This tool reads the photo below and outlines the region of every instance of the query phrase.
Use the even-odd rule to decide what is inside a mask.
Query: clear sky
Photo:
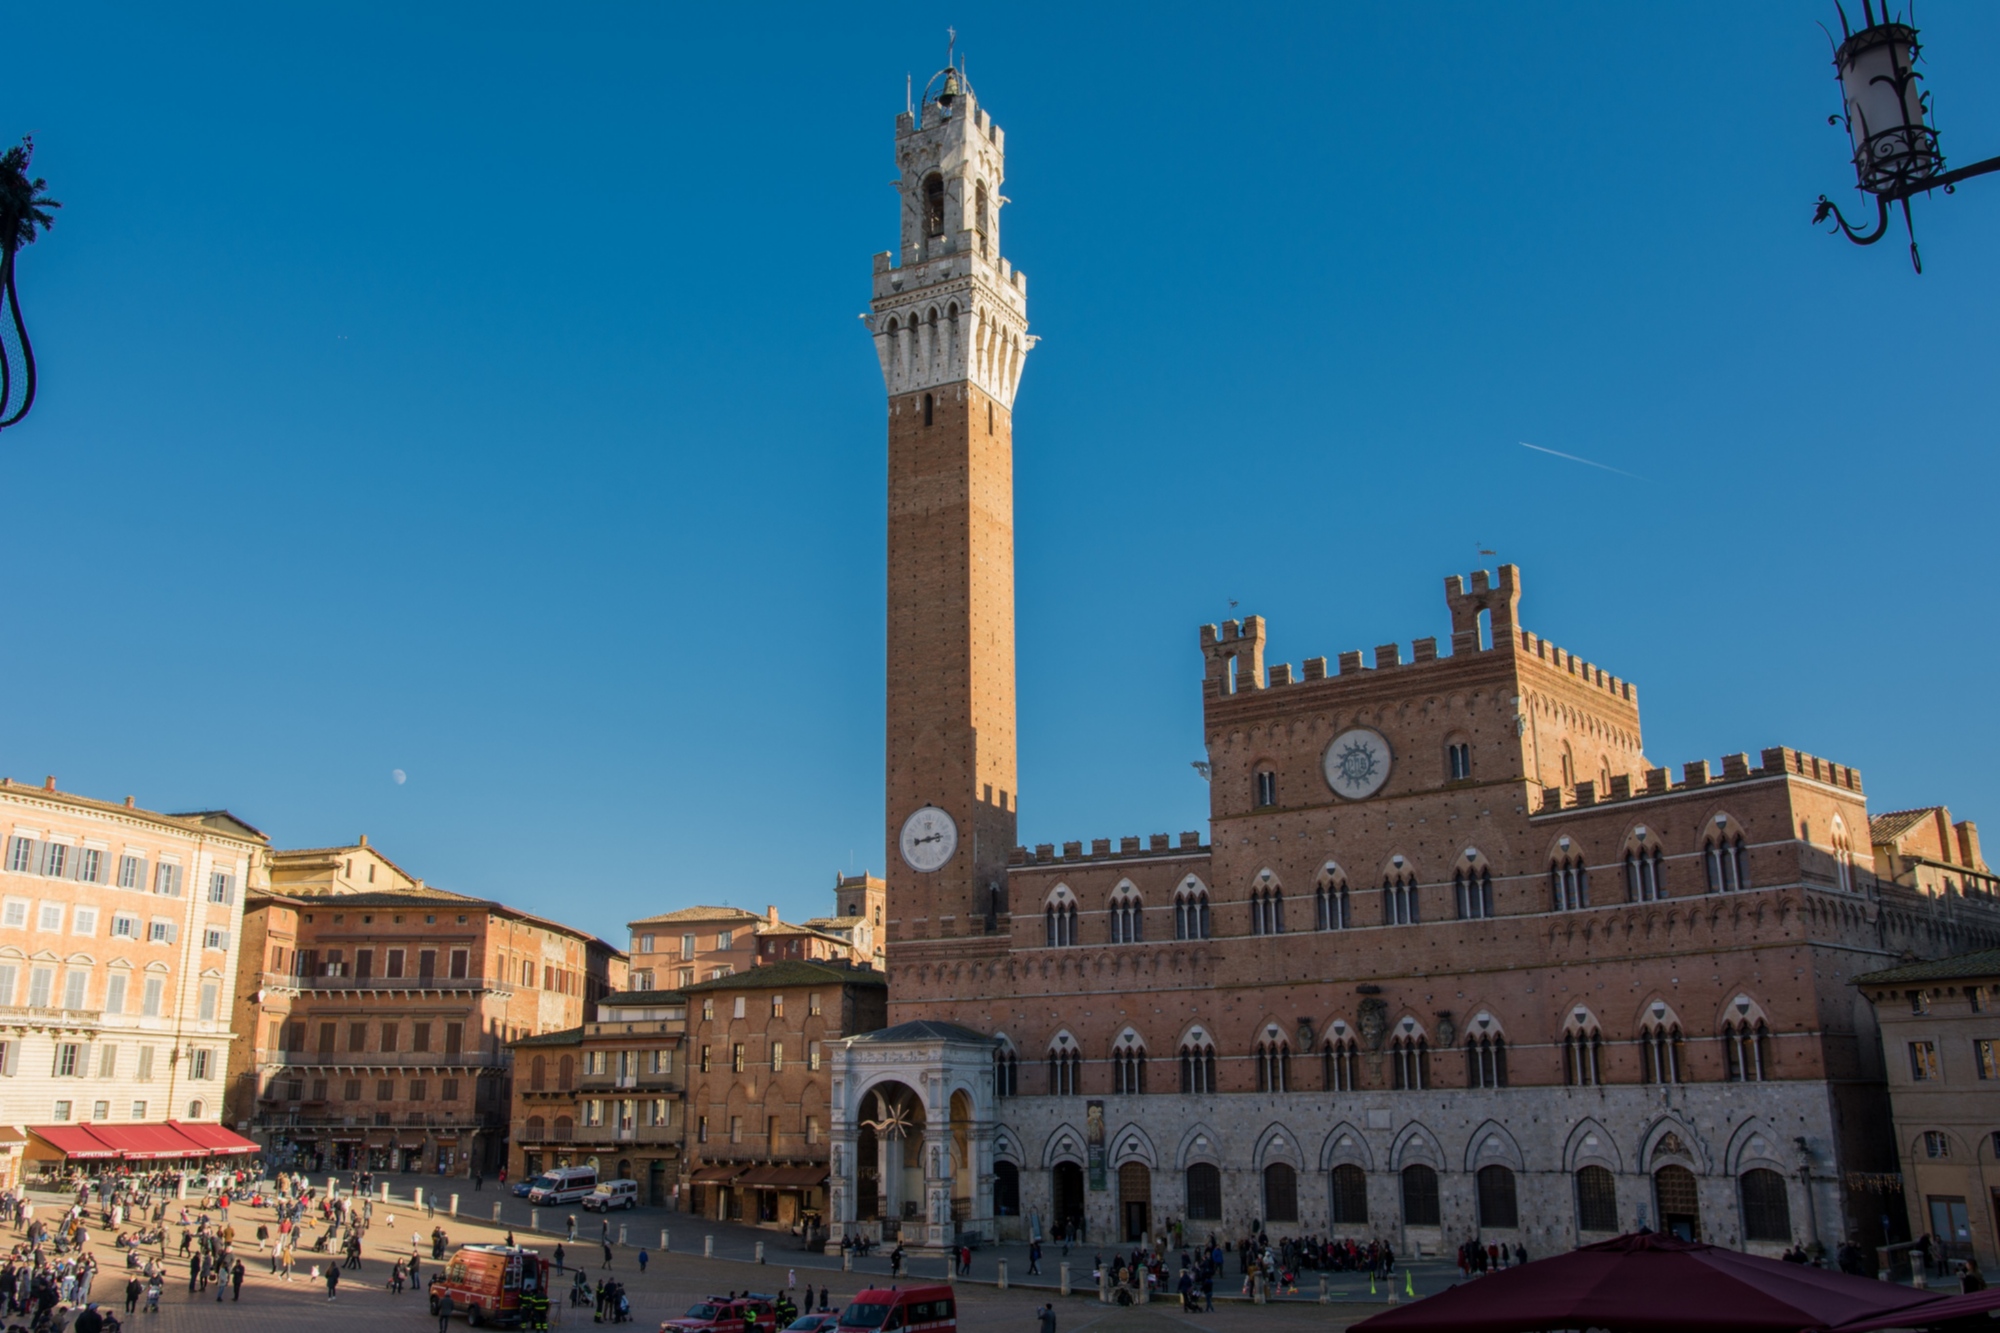
[[[1274,662],[1445,633],[1441,578],[1504,559],[1524,567],[1526,625],[1639,685],[1650,760],[1665,765],[1783,743],[1861,767],[1875,811],[1940,801],[2000,833],[1993,531],[1999,176],[1918,204],[1927,274],[1913,275],[1900,237],[1863,251],[1807,225],[1818,193],[1854,198],[1826,37],[1827,4],[1146,6],[239,5],[11,6],[0,137],[31,133],[61,211],[55,232],[23,254],[19,281],[44,371],[36,414],[0,438],[9,610],[0,645],[0,773],[163,810],[227,806],[290,847],[370,837],[430,882],[556,915],[622,940],[625,919],[698,900],[819,914],[836,871],[882,867],[884,388],[862,325],[872,253],[896,244],[892,121],[957,24],[972,84],[1008,135],[1007,253],[1027,272],[1034,333],[1016,420],[1022,840],[1029,843],[1204,828],[1196,626],[1234,613],[1268,616]],[[1930,0],[1921,14],[1945,151],[1959,165],[2000,151],[2000,5]]]

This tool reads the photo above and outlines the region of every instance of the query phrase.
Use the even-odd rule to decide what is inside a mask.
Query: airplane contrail
[[[1567,460],[1608,471],[1635,479],[1650,482],[1648,478],[1592,460],[1525,442],[1518,442],[1523,447]]]

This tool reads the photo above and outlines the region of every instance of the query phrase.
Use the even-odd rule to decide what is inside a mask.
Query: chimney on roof
[[[135,800],[134,796],[128,794],[124,799],[125,808],[135,808]]]
[[[54,775],[50,775],[45,778],[44,790],[50,792],[56,791],[56,779]]]
[[[780,924],[779,911],[775,905],[767,905],[767,919],[769,924],[775,926]]]
[[[364,832],[358,836],[357,844],[365,848],[368,844],[368,837]]]

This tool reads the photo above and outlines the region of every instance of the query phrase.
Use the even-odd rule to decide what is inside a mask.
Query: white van
[[[587,1210],[607,1212],[613,1209],[629,1209],[636,1206],[638,1194],[637,1182],[627,1179],[618,1179],[600,1183],[591,1194],[582,1200],[582,1207]]]
[[[554,1168],[534,1178],[527,1197],[532,1204],[561,1204],[583,1200],[592,1194],[597,1184],[597,1171],[591,1167]]]

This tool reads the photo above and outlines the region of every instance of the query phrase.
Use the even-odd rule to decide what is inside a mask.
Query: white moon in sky
[[[404,770],[397,768],[392,771],[392,780],[398,785],[402,785],[407,781],[407,776]]]

